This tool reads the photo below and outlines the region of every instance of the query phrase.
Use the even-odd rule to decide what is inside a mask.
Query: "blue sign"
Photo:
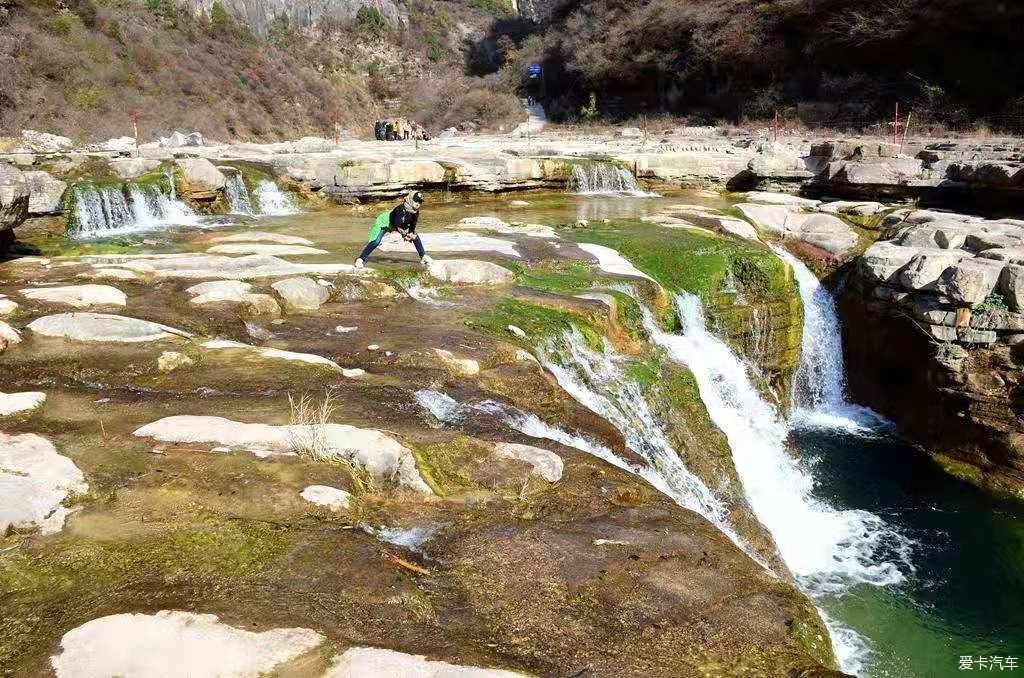
[[[527,70],[529,77],[533,79],[537,78],[541,75],[542,71],[542,66],[539,64],[532,64],[528,66]]]

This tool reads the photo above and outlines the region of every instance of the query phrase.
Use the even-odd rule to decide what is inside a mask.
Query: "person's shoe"
[[[355,262],[355,266],[358,270],[364,268],[364,260],[361,258],[357,258]]]
[[[433,260],[429,255],[425,255],[421,260],[421,264],[425,266],[429,266],[433,261]]]

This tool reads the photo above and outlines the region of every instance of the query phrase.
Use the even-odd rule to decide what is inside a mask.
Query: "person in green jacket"
[[[426,254],[421,240],[416,231],[420,208],[424,200],[422,194],[417,191],[409,193],[404,202],[393,209],[379,214],[369,232],[368,241],[362,252],[355,262],[356,268],[362,268],[372,252],[378,247],[386,233],[397,232],[408,242],[412,243],[416,249],[422,264],[429,265],[433,260]]]

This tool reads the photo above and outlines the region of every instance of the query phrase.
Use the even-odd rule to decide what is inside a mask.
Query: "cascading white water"
[[[907,542],[873,513],[856,510],[836,510],[814,496],[812,475],[786,450],[790,426],[753,386],[746,366],[721,339],[708,332],[702,305],[697,297],[684,293],[675,296],[675,305],[682,327],[682,334],[669,334],[660,329],[649,312],[644,320],[651,339],[675,359],[687,365],[693,373],[711,421],[726,435],[748,502],[761,523],[772,533],[782,557],[806,593],[817,599],[846,591],[855,584],[892,585],[904,580],[901,565],[909,567]],[[832,633],[844,670],[858,671],[861,652],[846,633]]]
[[[564,334],[558,345],[549,344],[541,348],[539,357],[543,365],[575,400],[612,424],[622,435],[628,447],[647,462],[648,473],[644,474],[652,484],[682,506],[699,513],[731,534],[726,519],[727,510],[702,481],[688,470],[650,409],[637,383],[623,374],[617,363],[623,358],[609,351],[600,353],[587,347],[583,335],[575,328]],[[565,352],[559,359],[558,348],[563,348]]]
[[[300,212],[293,199],[281,190],[275,182],[268,180],[263,180],[258,185],[255,192],[260,214],[267,216],[281,216],[295,214]]]
[[[800,363],[795,375],[791,397],[793,407],[792,418],[795,425],[840,429],[850,432],[864,433],[888,423],[884,418],[867,408],[848,402],[846,396],[841,324],[833,295],[801,261],[783,248],[773,245],[772,250],[792,267],[802,302],[804,318]]]
[[[656,194],[644,192],[639,186],[633,174],[627,170],[610,163],[596,162],[585,164],[575,164],[568,185],[569,192],[581,195],[590,195],[648,197]]]
[[[137,231],[145,231],[168,225],[188,225],[198,223],[198,219],[194,212],[183,203],[168,196],[155,187],[128,184],[130,200],[126,199],[124,189],[120,186],[106,186],[78,185],[73,188],[73,196],[76,227],[75,235],[80,238],[102,237]]]
[[[230,214],[247,215],[252,215],[253,213],[251,202],[248,190],[240,173],[225,171],[225,195],[227,199]]]

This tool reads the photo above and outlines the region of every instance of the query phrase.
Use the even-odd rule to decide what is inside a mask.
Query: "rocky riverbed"
[[[892,202],[924,194],[920,181],[859,173],[863,167],[911,163],[884,144],[755,144],[686,130],[658,138],[442,140],[423,147],[307,139],[289,144],[139,149],[31,149],[0,165],[0,207],[17,255],[0,266],[0,489],[11,499],[0,510],[1,667],[16,675],[148,675],[179,647],[200,672],[341,676],[463,670],[469,675],[826,675],[868,667],[863,642],[830,616],[849,587],[898,585],[910,570],[905,539],[871,512],[838,508],[814,495],[812,473],[789,455],[787,442],[811,381],[836,396],[813,413],[847,417],[842,378],[822,365],[839,347],[839,318],[824,323],[814,271],[837,282],[850,395],[891,418],[957,476],[1002,492],[1019,494],[1016,338],[1024,333],[1013,275],[1024,224],[1001,214],[977,217]],[[386,240],[366,270],[351,266],[380,199],[412,188],[430,190],[422,237],[435,262],[422,268],[404,242]],[[878,189],[822,200],[822,184],[853,176]],[[725,186],[805,183],[805,196],[766,191],[720,193]],[[928,154],[937,200],[955,179]],[[1014,150],[963,146],[982,165]],[[998,194],[1013,202],[1016,173]],[[539,190],[569,186],[584,197]]]
[[[423,231],[436,263],[424,270],[404,246],[385,247],[367,270],[349,264],[365,233],[366,215],[338,209],[212,230],[190,228],[89,245],[70,255],[41,240],[42,252],[3,264],[3,461],[6,535],[0,562],[4,609],[0,664],[17,675],[145,675],[178,654],[198,671],[289,673],[295,675],[406,675],[448,662],[494,676],[574,673],[826,675],[835,667],[829,634],[748,506],[725,442],[710,422],[686,368],[660,357],[648,340],[644,312],[672,322],[664,285],[680,284],[658,256],[637,262],[656,276],[639,272],[618,250],[657,252],[652,243],[671,235],[677,252],[691,251],[699,285],[737,346],[765,365],[765,391],[786,382],[793,365],[792,279],[765,247],[702,228],[681,229],[612,218],[581,232],[561,218],[534,225],[514,219],[524,208],[506,203],[486,218],[456,219],[466,206],[434,207]],[[564,351],[614,357],[614,374],[589,384],[594,391],[632,384],[614,403],[623,420],[591,409],[549,370]],[[780,332],[761,346],[730,317],[737,295],[719,291],[731,275]],[[698,205],[712,212],[728,205],[707,197]],[[668,202],[654,199],[645,210],[658,217]]]

